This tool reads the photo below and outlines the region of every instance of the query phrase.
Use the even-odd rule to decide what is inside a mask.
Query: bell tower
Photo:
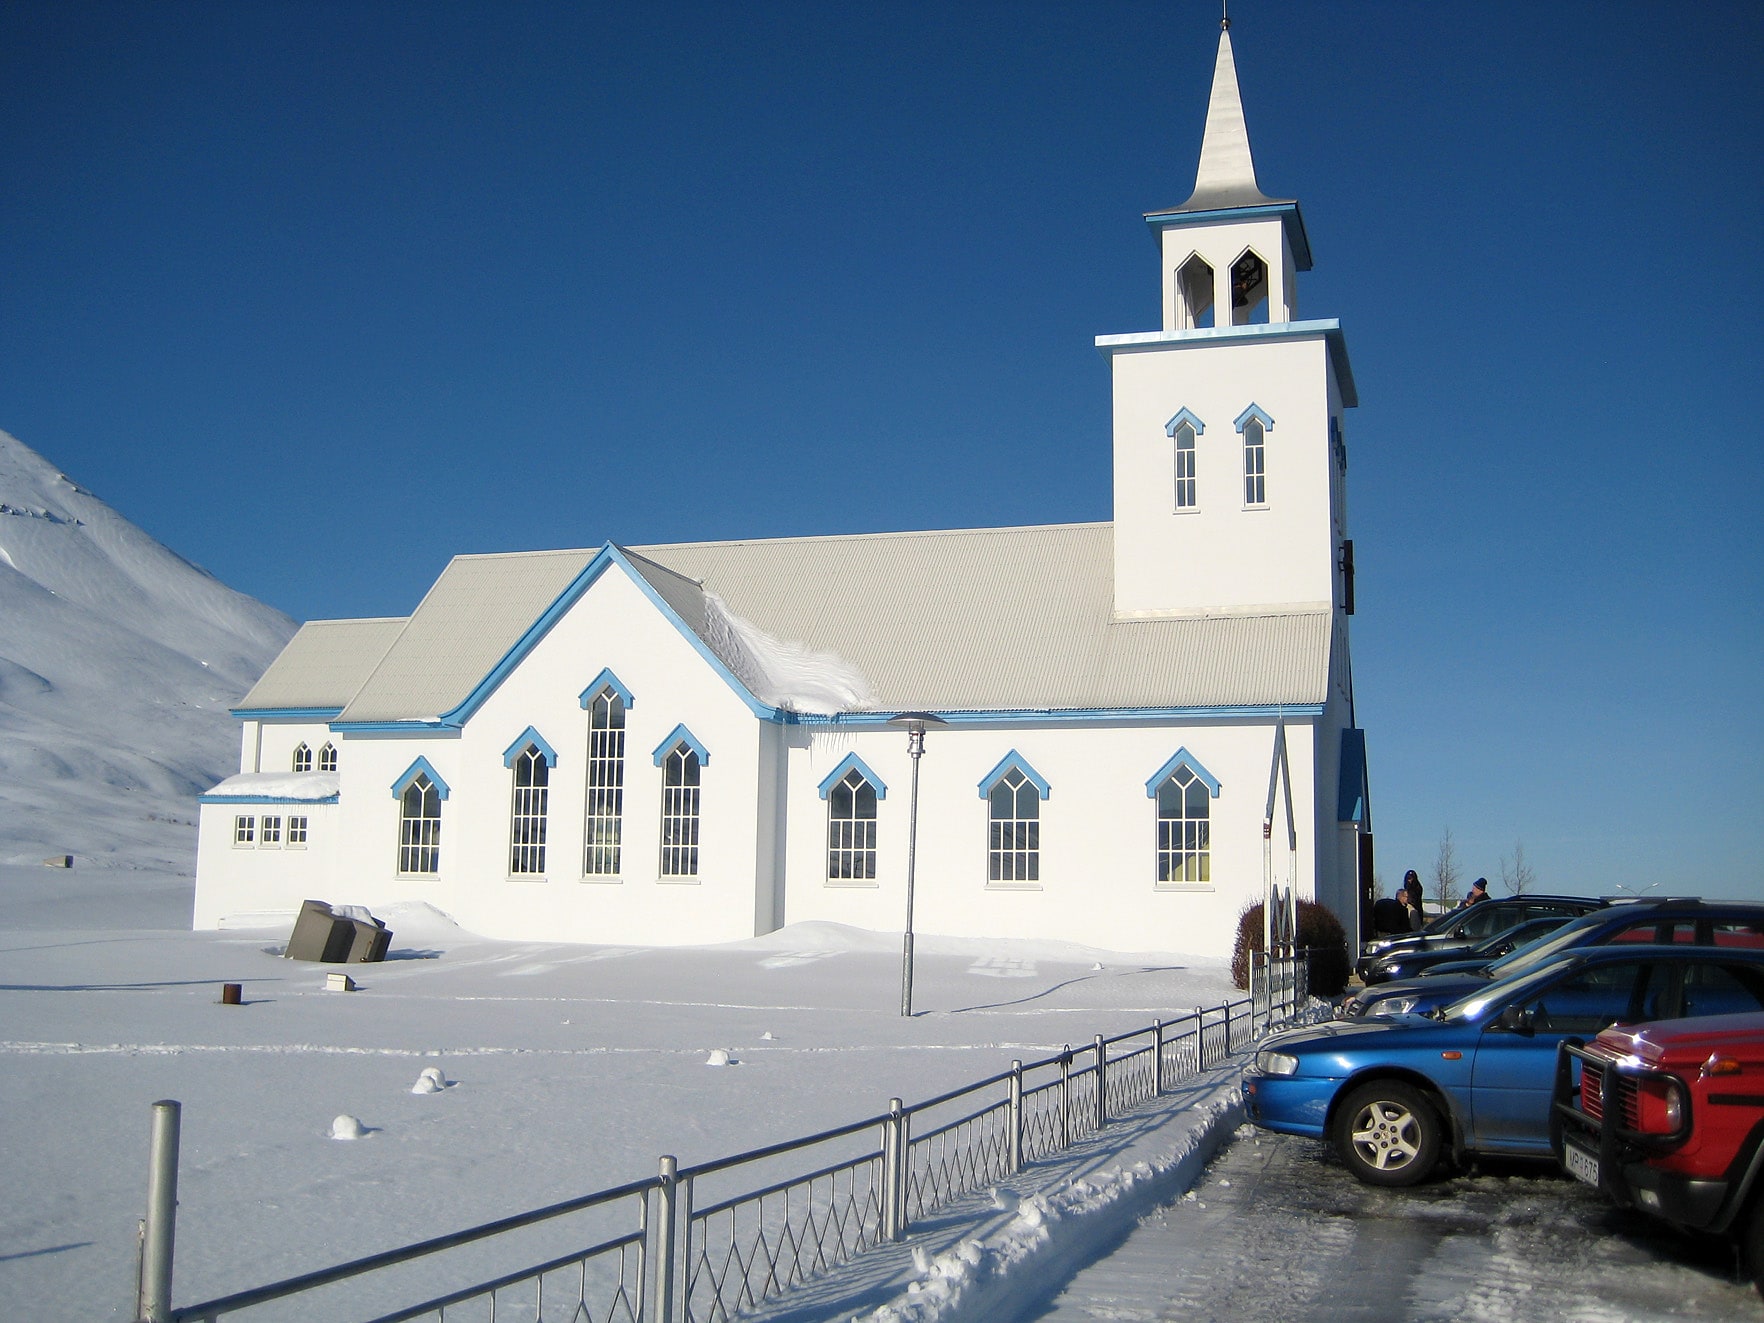
[[[1113,386],[1115,614],[1118,619],[1351,608],[1351,549],[1346,542],[1346,449],[1340,415],[1358,402],[1339,322],[1298,319],[1296,277],[1311,268],[1311,251],[1297,202],[1265,196],[1257,183],[1227,20],[1222,23],[1195,186],[1186,203],[1145,215],[1159,250],[1162,326],[1157,331],[1097,337],[1098,350],[1111,362]]]

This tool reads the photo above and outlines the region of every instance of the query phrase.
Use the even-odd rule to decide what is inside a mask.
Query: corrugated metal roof
[[[433,719],[460,704],[597,554],[594,550],[557,551],[457,556],[448,565],[386,653],[338,718],[344,722]]]
[[[988,711],[1312,705],[1326,701],[1332,617],[1328,609],[1119,622],[1113,620],[1112,525],[1089,524],[656,545],[624,550],[629,565],[703,639],[707,593],[716,594],[730,611],[778,640],[836,656],[863,674],[880,710]],[[431,720],[460,706],[600,552],[596,549],[455,557],[402,629],[397,622],[323,622],[389,625],[398,634],[343,705],[341,721]]]
[[[1113,526],[1090,524],[648,546],[632,550],[702,583],[735,613],[781,640],[836,654],[862,671],[883,710],[961,711],[1318,704],[1326,699],[1331,615],[1327,610],[1121,622],[1113,621]]]
[[[303,625],[240,704],[241,709],[339,709],[348,703],[404,627],[405,618],[364,619],[311,621]]]

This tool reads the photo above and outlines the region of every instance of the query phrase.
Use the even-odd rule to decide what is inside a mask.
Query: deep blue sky
[[[148,530],[229,583],[301,618],[408,613],[450,555],[463,551],[1108,519],[1110,382],[1093,337],[1157,327],[1157,253],[1140,214],[1183,201],[1193,182],[1218,27],[1213,0],[1080,4],[9,3],[0,14],[0,423]],[[1352,622],[1360,721],[1368,730],[1381,873],[1428,869],[1449,825],[1467,882],[1522,840],[1542,888],[1698,890],[1762,895],[1764,600],[1760,223],[1764,213],[1764,5],[1727,2],[1388,4],[1237,0],[1232,34],[1262,188],[1301,200],[1317,263],[1300,284],[1301,315],[1342,318],[1363,403],[1348,424],[1360,612]]]

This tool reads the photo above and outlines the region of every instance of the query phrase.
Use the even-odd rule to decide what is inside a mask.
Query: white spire
[[[1267,204],[1277,201],[1262,194],[1259,190],[1240,96],[1227,20],[1222,25],[1210,102],[1194,192],[1177,211],[1198,211]]]

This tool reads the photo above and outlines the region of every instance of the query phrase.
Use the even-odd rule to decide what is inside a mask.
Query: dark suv
[[[1764,949],[1764,902],[1679,898],[1616,900],[1564,924],[1552,934],[1490,964],[1464,968],[1454,962],[1425,970],[1417,976],[1363,988],[1341,1004],[1337,1016],[1350,1019],[1430,1012],[1499,979],[1537,967],[1565,950],[1615,943],[1709,946]]]
[[[1433,950],[1465,947],[1534,918],[1581,915],[1608,904],[1602,899],[1579,896],[1526,895],[1496,900],[1492,899],[1446,912],[1417,932],[1373,939],[1362,944],[1358,973],[1366,982],[1377,958],[1398,950]]]

